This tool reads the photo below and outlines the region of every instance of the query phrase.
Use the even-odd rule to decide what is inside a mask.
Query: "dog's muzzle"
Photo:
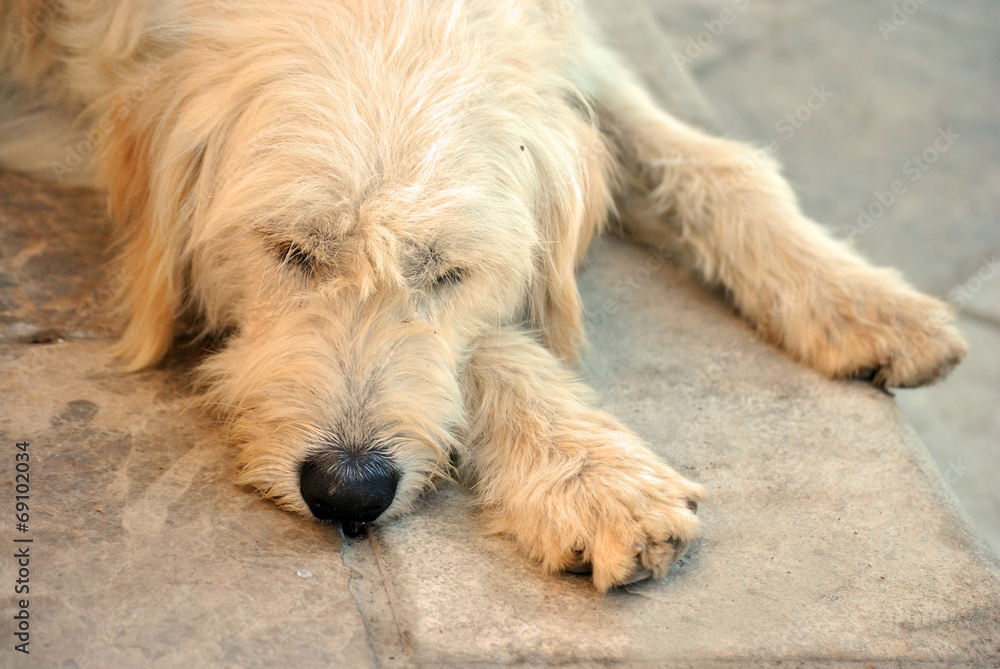
[[[312,514],[319,519],[339,522],[347,536],[356,536],[365,532],[365,525],[377,519],[391,504],[395,495],[400,474],[385,456],[379,453],[363,452],[358,454],[339,452],[329,452],[313,456],[306,460],[301,470],[300,491]]]

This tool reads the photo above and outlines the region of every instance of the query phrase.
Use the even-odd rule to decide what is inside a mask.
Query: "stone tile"
[[[945,478],[961,500],[972,519],[985,535],[995,552],[1000,555],[1000,413],[1000,358],[996,355],[1000,348],[1000,331],[991,325],[966,318],[960,323],[970,343],[970,355],[942,382],[926,388],[897,392],[897,401],[933,455]]]
[[[0,441],[3,445],[3,487],[8,508],[13,501],[14,443],[29,441],[31,494],[29,532],[15,536],[30,538],[31,663],[22,662],[5,642],[3,666],[172,667],[371,666],[365,622],[348,588],[353,575],[342,562],[343,545],[336,531],[288,515],[254,493],[234,486],[235,458],[205,419],[188,412],[185,376],[175,371],[155,370],[127,376],[102,360],[104,343],[88,342],[42,345],[0,344]],[[6,585],[15,582],[13,559],[4,559],[1,579]],[[13,546],[14,524],[5,524],[5,546]]]
[[[992,327],[995,333],[1000,333],[1000,255],[984,256],[982,264],[965,280],[952,289],[949,299],[953,304],[974,319]],[[993,351],[1000,350],[994,347]]]
[[[965,519],[922,446],[888,396],[862,384],[833,383],[799,367],[759,341],[723,304],[657,263],[641,250],[607,239],[593,251],[582,280],[590,313],[593,348],[584,373],[602,396],[604,406],[624,419],[679,471],[707,485],[713,498],[702,508],[706,535],[664,581],[641,583],[600,597],[583,577],[548,577],[527,563],[504,538],[483,536],[469,494],[447,485],[418,512],[378,531],[376,548],[400,628],[417,663],[463,665],[487,659],[495,664],[724,663],[817,663],[873,661],[983,663],[1000,656],[995,630],[1000,622],[1000,580],[996,558]]]
[[[1000,511],[995,500],[996,463],[1000,461],[1000,440],[993,425],[1000,388],[998,360],[1000,323],[1000,168],[995,156],[1000,155],[1000,50],[996,36],[1000,4],[976,0],[924,5],[910,17],[892,16],[899,2],[841,2],[783,3],[771,0],[711,4],[649,0],[649,7],[673,41],[665,47],[692,59],[686,65],[728,133],[760,143],[775,138],[780,158],[808,213],[856,246],[875,262],[898,267],[913,284],[950,302],[968,316],[961,321],[973,345],[972,355],[947,380],[931,388],[901,392],[898,399],[946,475],[959,460],[977,463],[975,473],[949,480],[995,548],[1000,534]],[[948,126],[959,136],[923,170],[914,161]],[[814,88],[826,88],[831,95],[814,110],[803,108]],[[718,21],[722,7],[733,10],[733,20],[720,28]],[[897,196],[887,192],[894,180],[906,189]],[[786,115],[800,113],[800,119],[787,120]]]
[[[692,39],[708,44],[686,66],[728,134],[762,144],[773,138],[777,143],[776,157],[783,163],[808,213],[843,237],[853,236],[857,247],[877,263],[898,267],[917,287],[943,297],[975,273],[985,258],[1000,255],[1000,228],[995,217],[1000,209],[1000,124],[995,113],[1000,104],[1000,48],[995,29],[1000,23],[1000,4],[966,0],[940,5],[926,2],[896,30],[883,35],[878,22],[891,19],[896,2],[829,1],[810,3],[785,3],[774,0],[709,3],[648,0],[649,6],[684,57]],[[950,127],[959,136],[924,169],[911,160],[932,146],[941,129]],[[897,180],[907,189],[880,214],[859,224],[859,208],[879,213],[879,197]],[[830,92],[814,111],[804,107],[815,88]],[[720,28],[715,24],[723,8],[734,12],[731,23]],[[804,120],[787,121],[786,115],[798,113]]]
[[[109,259],[110,226],[101,195],[85,189],[64,189],[0,170],[0,341],[76,339],[111,336],[116,330],[110,309],[111,285],[107,264]]]
[[[689,69],[680,66],[671,56],[677,47],[673,40],[675,33],[661,30],[652,12],[650,3],[645,0],[597,0],[588,4],[588,9],[603,38],[618,51],[635,73],[641,77],[655,98],[681,118],[704,127],[715,127],[718,122],[711,107],[692,77]]]

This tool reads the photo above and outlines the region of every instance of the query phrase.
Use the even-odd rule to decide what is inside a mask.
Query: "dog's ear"
[[[567,364],[575,363],[584,341],[582,306],[576,282],[575,271],[593,237],[605,224],[612,203],[611,173],[611,154],[604,138],[588,116],[573,114],[574,118],[565,122],[563,127],[573,128],[575,160],[568,161],[558,155],[547,164],[543,157],[538,160],[545,186],[540,222],[542,245],[531,295],[531,325],[540,333],[546,346]]]
[[[133,370],[155,365],[165,355],[175,335],[177,319],[182,305],[185,229],[182,219],[198,169],[198,152],[188,156],[169,155],[157,142],[163,143],[167,130],[154,125],[157,115],[151,112],[155,101],[133,99],[130,104],[112,104],[99,127],[111,129],[101,137],[101,182],[108,192],[110,212],[119,235],[118,267],[121,273],[118,290],[118,307],[126,324],[114,352]]]

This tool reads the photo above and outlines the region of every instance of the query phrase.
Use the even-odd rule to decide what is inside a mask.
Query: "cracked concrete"
[[[377,555],[378,547],[376,539],[370,535],[345,541],[343,553],[343,564],[350,572],[348,588],[365,622],[369,643],[379,666],[403,666],[411,653],[411,646],[396,617],[400,607],[395,605],[387,588],[382,562]]]
[[[828,382],[759,342],[725,304],[665,265],[638,276],[647,252],[609,239],[596,244],[580,275],[592,345],[581,369],[607,409],[619,415],[680,472],[708,486],[713,496],[701,509],[707,534],[665,578],[598,595],[581,576],[546,577],[502,538],[484,536],[470,495],[448,483],[426,496],[419,511],[357,540],[283,512],[234,483],[235,459],[209,421],[186,408],[190,355],[181,351],[164,368],[126,376],[103,355],[115,328],[105,308],[111,279],[103,269],[109,228],[97,195],[57,189],[0,172],[0,437],[4,495],[11,500],[13,442],[27,438],[32,443],[32,656],[11,651],[11,599],[4,604],[0,666],[88,667],[293,666],[303,667],[565,665],[582,666],[1000,666],[1000,565],[951,488],[990,534],[989,499],[995,499],[997,363],[997,284],[986,282],[963,305],[973,356],[944,384],[897,397],[926,441],[943,446],[937,467],[893,399],[862,384]],[[601,20],[661,95],[685,117],[762,141],[824,63],[836,63],[837,90],[877,90],[893,72],[862,68],[882,39],[840,40],[870,28],[890,4],[830,3],[791,7],[755,1],[690,68],[705,83],[703,95],[676,69],[671,53],[720,10],[694,2],[602,3]],[[946,15],[927,4],[890,43],[896,60],[907,63],[890,94],[819,112],[781,148],[809,212],[837,227],[904,160],[910,141],[953,111],[948,90],[965,91],[998,56],[983,40],[994,5],[959,1]],[[973,99],[956,113],[974,136],[857,242],[878,260],[901,265],[920,287],[943,296],[965,281],[995,238],[987,216],[1000,191],[984,158],[998,135],[995,119]],[[967,227],[945,235],[936,224],[953,207]],[[962,186],[978,168],[985,176],[981,190],[965,197]],[[928,116],[905,120],[907,100],[919,99]],[[5,557],[0,582],[13,583],[16,565]],[[16,532],[4,513],[0,539],[9,543]],[[614,288],[628,276],[638,283],[625,297]],[[945,40],[970,60],[936,51]],[[933,253],[946,237],[949,246],[938,261]]]

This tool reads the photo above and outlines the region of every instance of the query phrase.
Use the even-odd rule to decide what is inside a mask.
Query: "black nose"
[[[399,474],[384,455],[375,453],[354,454],[339,452],[328,452],[309,458],[304,464],[301,472],[300,491],[311,512],[317,519],[339,521],[348,535],[360,534],[364,524],[375,520],[392,504],[398,483]]]

